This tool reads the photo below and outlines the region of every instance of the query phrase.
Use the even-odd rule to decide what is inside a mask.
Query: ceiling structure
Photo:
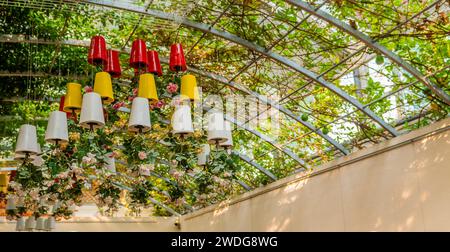
[[[268,104],[266,111],[261,111],[255,116],[237,115],[225,119],[239,126],[233,135],[237,141],[234,152],[240,157],[243,166],[250,165],[237,179],[237,183],[247,190],[318,164],[390,138],[448,116],[449,109],[450,26],[447,15],[450,9],[448,1],[389,1],[377,0],[361,2],[348,0],[300,1],[229,0],[223,1],[172,1],[54,0],[36,1],[30,0],[8,1],[0,1],[0,9],[4,18],[1,22],[0,53],[5,60],[0,67],[0,78],[5,85],[1,88],[0,103],[2,116],[16,115],[23,98],[50,101],[63,94],[66,81],[76,79],[88,84],[93,75],[85,58],[90,37],[97,34],[105,36],[109,47],[122,50],[123,81],[129,80],[133,75],[126,65],[129,47],[134,39],[142,38],[148,42],[149,47],[160,52],[162,64],[166,64],[170,45],[176,42],[184,43],[189,72],[197,75],[204,93],[225,96],[233,94],[245,95]],[[247,123],[256,119],[271,111],[279,111],[281,126],[278,136],[260,127],[250,128]],[[12,145],[10,121],[1,120],[5,147]],[[15,15],[25,15],[29,20],[12,20]],[[49,111],[52,101],[41,109]]]

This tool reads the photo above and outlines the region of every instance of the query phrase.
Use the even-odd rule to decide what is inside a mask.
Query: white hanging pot
[[[114,173],[116,173],[115,160],[115,158],[110,156],[112,155],[112,153],[109,153],[105,154],[105,159],[104,157],[105,163],[105,168],[111,172]]]
[[[55,144],[59,142],[68,142],[68,134],[67,119],[67,115],[65,112],[59,111],[53,111],[50,115],[45,135],[45,141],[46,141],[50,143]]]
[[[46,219],[43,217],[39,217],[36,222],[36,230],[45,230],[45,223]]]
[[[38,144],[37,140],[36,127],[32,125],[26,124],[25,124],[20,127],[19,134],[17,140],[15,152],[17,154],[27,154],[31,155],[33,154],[37,154],[38,150]]]
[[[23,197],[19,197],[16,203],[16,207],[23,207],[24,205],[24,198]]]
[[[55,213],[58,209],[60,207],[61,201],[60,203],[59,201],[55,203],[52,208],[52,213]]]
[[[210,150],[210,145],[208,144],[203,144],[202,146],[202,150],[197,156],[197,163],[199,166],[203,166],[207,164],[209,158]]]
[[[20,217],[17,221],[16,226],[16,231],[24,231],[25,229],[26,221],[24,216]]]
[[[222,147],[229,148],[233,146],[232,130],[231,123],[227,121],[225,121],[225,134],[227,139],[226,141],[219,144]]]
[[[183,104],[175,107],[175,110],[173,114],[171,123],[172,127],[172,133],[175,134],[179,134],[184,135],[191,134],[194,132],[193,127],[190,106],[187,104]]]
[[[105,124],[102,102],[100,95],[94,92],[90,92],[83,95],[82,106],[80,117],[80,125],[85,128],[92,129],[102,128]]]
[[[34,216],[31,216],[26,220],[25,225],[25,229],[29,231],[32,231],[36,226],[36,220]]]
[[[225,128],[225,123],[223,115],[223,113],[218,111],[211,111],[209,112],[208,113],[208,126],[207,137],[208,143],[213,144],[217,144],[225,142],[227,140],[227,136]]]
[[[50,231],[56,227],[56,222],[54,217],[52,216],[50,216],[50,218],[49,216],[45,222],[45,229],[46,231]]]
[[[29,155],[28,159],[32,161],[33,161],[37,158],[41,159],[37,161],[37,164],[39,164],[41,161],[44,162],[40,156],[37,154],[41,154],[42,153],[41,148],[39,142],[37,145],[37,153],[35,154]],[[26,156],[25,154],[17,154],[17,152],[14,156],[14,160],[19,161],[24,161],[24,160]],[[34,165],[39,166],[41,165],[39,165],[34,164],[34,161],[33,163]]]
[[[13,198],[9,198],[7,201],[6,208],[4,209],[9,210],[15,210],[16,208],[15,199]]]
[[[132,106],[129,120],[128,129],[129,131],[136,132],[146,132],[150,130],[151,128],[150,112],[149,107],[149,103],[147,98],[140,97],[136,97],[133,99]]]
[[[32,162],[32,163],[34,166],[41,167],[45,162],[40,155],[36,155],[38,156],[35,156]]]

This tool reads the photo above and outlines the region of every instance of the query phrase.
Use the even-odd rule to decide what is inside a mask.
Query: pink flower
[[[138,153],[138,156],[141,161],[142,160],[146,159],[147,158],[147,154],[145,152],[141,151]]]
[[[161,108],[165,105],[164,101],[160,100],[153,106],[157,108]]]
[[[169,83],[167,87],[166,88],[168,92],[172,94],[177,92],[178,88],[178,85],[173,83]]]
[[[122,101],[117,103],[116,102],[113,106],[113,109],[118,110],[119,108],[124,106],[124,102]]]
[[[128,101],[132,102],[135,97],[134,96],[130,96],[129,98],[128,96]]]
[[[90,86],[86,86],[85,85],[84,90],[86,93],[93,92],[93,88]]]
[[[136,88],[134,88],[133,91],[133,96],[136,97],[138,93],[138,89]]]

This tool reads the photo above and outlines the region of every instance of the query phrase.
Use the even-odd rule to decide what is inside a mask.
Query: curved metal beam
[[[125,3],[121,3],[109,0],[84,0],[83,2],[105,7],[138,13],[182,24],[185,26],[202,31],[235,43],[262,54],[269,58],[278,62],[296,71],[333,92],[343,99],[351,104],[360,110],[394,136],[398,136],[399,134],[396,130],[368,108],[366,108],[357,100],[338,87],[322,78],[317,74],[282,56],[274,52],[269,51],[264,48],[233,34],[212,28],[209,25],[192,21],[183,17],[180,17],[172,13],[167,13],[156,10],[149,9],[147,10],[141,6],[131,5]]]
[[[407,62],[400,58],[397,54],[378,43],[373,39],[365,34],[353,28],[349,25],[336,18],[329,14],[325,12],[320,10],[316,10],[313,6],[303,1],[299,0],[287,0],[287,2],[329,23],[352,36],[364,43],[367,46],[373,49],[391,60],[400,66],[430,89],[439,97],[445,102],[450,105],[450,96],[441,89],[435,85],[430,81],[418,70]],[[433,6],[441,1],[439,0],[430,5]]]
[[[233,151],[234,154],[240,157],[240,159],[251,165],[263,173],[267,176],[273,181],[276,181],[278,178],[272,173],[261,166],[257,163],[256,163],[249,157],[243,154],[236,151]]]
[[[265,141],[286,154],[293,159],[302,166],[306,168],[310,168],[308,164],[305,162],[289,149],[285,147],[281,147],[280,144],[271,138],[257,131],[252,129],[246,125],[238,121],[234,118],[224,115],[224,119],[247,131],[251,133]]]

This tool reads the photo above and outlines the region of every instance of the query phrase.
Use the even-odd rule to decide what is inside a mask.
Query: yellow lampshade
[[[190,74],[185,74],[181,79],[181,95],[182,99],[187,97],[188,98],[193,101],[194,100],[198,100],[199,98],[199,94],[198,90],[195,76]]]
[[[104,104],[109,104],[113,102],[114,100],[111,78],[110,74],[106,72],[98,72],[95,77],[94,88],[94,92],[99,94],[100,95],[102,99]]]
[[[152,101],[153,102],[158,101],[158,97],[156,87],[155,80],[153,74],[147,73],[145,74],[140,75],[138,91],[138,97],[141,97],[146,98]]]
[[[67,92],[65,96],[63,110],[66,112],[80,111],[81,110],[82,98],[81,88],[81,84],[75,83],[68,83],[67,86]]]
[[[3,173],[1,174],[0,175],[0,192],[2,192],[6,193],[7,191],[8,182],[9,178],[8,180],[8,175],[4,173]]]

